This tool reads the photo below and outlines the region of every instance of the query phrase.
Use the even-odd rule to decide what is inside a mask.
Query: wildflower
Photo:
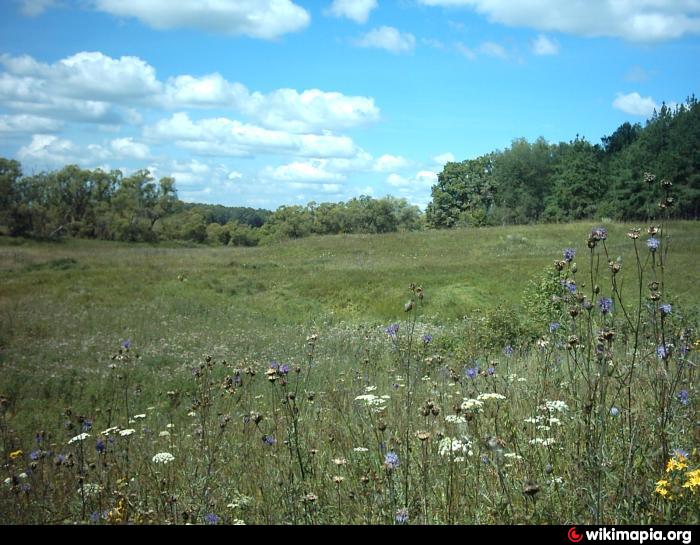
[[[86,483],[82,485],[82,491],[79,487],[78,493],[83,494],[88,498],[90,498],[98,496],[102,490],[102,485],[95,483]]]
[[[449,423],[458,424],[464,424],[468,421],[462,416],[458,415],[449,415],[445,417],[445,421]]]
[[[364,447],[356,447],[352,450],[355,452],[362,453],[368,452],[370,450]]]
[[[395,520],[397,524],[405,524],[408,522],[409,516],[408,511],[406,508],[402,508],[398,510],[397,511],[395,515]]]
[[[175,457],[171,453],[167,452],[161,452],[153,456],[152,461],[157,464],[161,464],[165,465],[175,460]]]
[[[563,255],[564,259],[568,264],[572,261],[576,254],[576,249],[572,248],[567,248],[563,250]]]
[[[660,244],[660,240],[656,238],[652,236],[652,237],[647,240],[647,246],[651,252],[656,252]]]
[[[90,437],[90,434],[86,433],[82,433],[72,438],[68,441],[68,445],[76,442],[81,442]]]
[[[667,488],[670,482],[664,479],[663,479],[658,481],[657,481],[656,485],[655,492],[665,498],[665,497],[669,495],[669,491]]]
[[[92,421],[86,419],[86,420],[83,421],[82,426],[82,430],[83,432],[87,432],[91,430],[92,426]]]
[[[552,333],[556,332],[560,327],[560,325],[558,322],[554,322],[549,324],[549,331]]]
[[[498,400],[505,400],[506,398],[504,395],[496,393],[483,393],[485,394],[480,394],[477,398],[477,400],[481,401],[494,400],[500,401]]]
[[[678,458],[683,458],[687,459],[689,455],[688,452],[682,449],[674,449],[673,452],[674,456]]]
[[[316,502],[318,498],[317,495],[313,494],[314,493],[309,493],[302,497],[302,500],[307,503],[312,503]]]
[[[577,287],[575,281],[569,280],[561,280],[561,285],[571,294],[576,294],[577,290]]]
[[[514,351],[513,347],[509,345],[507,345],[503,350],[503,354],[508,357],[512,356],[512,355]]]
[[[159,432],[159,437],[168,437],[172,434],[167,430],[164,430]]]
[[[554,438],[535,438],[531,440],[530,439],[529,444],[534,445],[541,445],[547,447],[552,445],[556,442]]]
[[[638,239],[641,231],[641,229],[637,228],[635,228],[628,231],[627,235],[630,239],[634,240]]]
[[[265,435],[262,437],[262,441],[266,444],[270,446],[274,445],[277,441],[274,436],[270,435]]]
[[[108,436],[113,433],[113,432],[118,431],[118,427],[114,426],[116,427],[111,427],[103,431],[100,435]]]
[[[41,451],[39,450],[35,450],[37,451],[32,451],[29,456],[30,456],[30,459],[34,461],[38,460],[41,456]]]
[[[695,492],[695,489],[700,487],[700,469],[695,469],[695,470],[687,472],[685,476],[687,480],[682,486],[684,488],[688,488],[691,492]]]
[[[610,411],[609,412],[611,416],[616,417],[618,416],[620,412],[618,408],[616,407],[611,407]]]
[[[546,410],[552,412],[556,411],[559,412],[565,412],[569,410],[568,406],[567,406],[566,402],[559,400],[555,400],[553,401],[546,401],[544,405],[540,406],[540,409]]]
[[[470,368],[466,369],[465,374],[468,378],[473,379],[477,376],[479,372],[479,368],[477,367],[472,367],[474,368]]]
[[[592,230],[591,234],[591,238],[596,241],[600,241],[608,239],[607,238],[608,233],[606,228],[602,227],[597,227]]]
[[[204,516],[204,519],[207,524],[212,525],[216,525],[220,521],[220,517],[213,513],[209,513]]]
[[[333,476],[332,479],[335,484],[339,486],[344,481],[344,477],[336,475],[337,476]]]
[[[385,329],[385,331],[392,339],[396,339],[397,333],[399,329],[399,325],[398,323],[394,323],[389,326]]]
[[[400,464],[398,455],[395,452],[391,451],[385,455],[384,466],[389,470],[393,470],[397,468]]]
[[[676,470],[681,470],[687,468],[686,458],[682,456],[678,458],[674,457],[668,460],[666,468],[666,474]]]
[[[97,452],[100,454],[104,452],[106,447],[104,440],[100,439],[98,439],[98,440],[95,447]]]
[[[418,431],[414,434],[419,440],[423,442],[429,439],[431,436],[430,432],[424,431]]]
[[[461,440],[457,438],[444,437],[438,444],[438,454],[441,456],[449,455],[453,453],[468,454],[473,454],[471,450],[471,442],[465,438]]]
[[[432,341],[433,337],[432,335],[428,334],[422,336],[422,340],[425,345],[429,344]]]
[[[668,345],[658,345],[656,351],[657,357],[660,359],[667,359],[670,355],[670,351]]]
[[[347,464],[347,460],[344,458],[335,458],[334,460],[333,458],[333,463],[337,466],[342,466]]]
[[[677,395],[677,399],[684,405],[688,405],[690,401],[689,400],[689,395],[688,391],[684,389],[684,390],[679,391]]]
[[[607,314],[611,312],[612,311],[613,303],[612,299],[604,297],[599,299],[598,304],[600,310],[603,314]]]
[[[14,460],[23,456],[23,454],[24,454],[22,450],[17,450],[10,453],[10,459]]]
[[[122,348],[126,350],[129,350],[131,347],[132,343],[130,339],[128,339],[122,342]]]
[[[126,437],[132,435],[137,430],[131,429],[126,429],[119,431],[119,435],[123,437]]]
[[[660,305],[659,309],[661,313],[662,316],[666,316],[672,313],[672,306],[667,303],[665,304]]]

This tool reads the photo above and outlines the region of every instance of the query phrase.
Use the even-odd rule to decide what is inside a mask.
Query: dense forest
[[[531,143],[524,139],[516,139],[509,148],[473,159],[446,164],[432,190],[432,200],[424,214],[405,200],[388,196],[380,199],[363,196],[339,203],[310,203],[305,206],[282,206],[275,211],[189,203],[178,200],[174,178],[164,177],[156,182],[145,169],[125,177],[121,171],[86,170],[72,164],[56,171],[24,176],[19,162],[0,158],[0,233],[36,238],[75,237],[148,242],[175,240],[249,246],[287,238],[298,238],[313,234],[376,233],[418,229],[566,221],[603,217],[618,220],[642,220],[655,216],[659,206],[667,209],[671,217],[697,219],[700,215],[700,107],[694,96],[672,109],[664,104],[644,125],[626,123],[594,145],[579,136],[567,143],[550,144],[542,138]],[[658,176],[674,186],[674,199],[664,199],[659,184],[648,184],[649,174]]]

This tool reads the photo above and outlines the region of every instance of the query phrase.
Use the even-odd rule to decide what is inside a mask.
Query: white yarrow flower
[[[153,456],[152,461],[158,464],[167,464],[175,460],[175,457],[171,453],[165,452],[161,452]]]
[[[119,435],[123,437],[129,436],[133,434],[137,430],[131,429],[127,429],[119,431]]]
[[[76,442],[81,442],[90,437],[90,434],[86,433],[82,433],[72,438],[68,441],[68,445]]]

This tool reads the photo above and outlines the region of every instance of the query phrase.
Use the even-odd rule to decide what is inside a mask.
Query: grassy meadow
[[[46,243],[0,238],[0,424],[2,456],[0,519],[6,523],[327,524],[547,524],[698,523],[700,510],[700,433],[697,396],[700,222],[669,222],[658,236],[659,250],[648,250],[646,226],[636,242],[627,236],[630,225],[607,224],[607,237],[588,250],[591,223],[315,237],[254,248],[219,248],[117,243],[82,240]],[[562,260],[563,248],[576,248],[574,260]],[[621,271],[613,273],[607,263],[620,257]]]

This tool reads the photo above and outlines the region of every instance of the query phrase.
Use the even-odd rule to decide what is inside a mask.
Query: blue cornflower
[[[575,256],[576,254],[576,249],[572,248],[567,248],[563,250],[563,256],[565,261],[567,262],[571,262]]]
[[[470,368],[466,369],[465,374],[468,378],[473,379],[477,376],[479,372],[479,368],[477,367],[472,367],[474,368]]]
[[[398,455],[394,452],[390,450],[385,456],[384,464],[387,469],[392,470],[398,467],[400,463]]]
[[[242,384],[242,379],[240,371],[236,371],[233,378],[233,384],[236,386],[241,386]]]
[[[272,360],[269,366],[270,369],[274,369],[272,370],[278,371],[280,366],[278,362],[276,360]]]
[[[611,312],[613,307],[613,303],[612,299],[604,297],[603,297],[599,299],[598,304],[599,308],[603,314],[607,314]]]
[[[647,240],[647,245],[649,249],[651,252],[655,252],[658,248],[660,244],[660,240],[654,237],[652,237]]]
[[[684,405],[688,405],[690,401],[689,398],[689,394],[687,390],[681,390],[677,395],[677,399]]]
[[[396,338],[398,330],[399,330],[399,325],[398,323],[394,323],[389,326],[385,329],[385,331],[388,335],[394,339]]]
[[[552,333],[556,332],[560,327],[560,323],[556,322],[552,322],[549,326],[549,331]]]
[[[667,304],[664,304],[660,305],[659,309],[662,315],[662,316],[666,316],[672,313],[672,308],[671,304],[665,303]]]
[[[95,511],[91,513],[90,517],[90,521],[93,523],[95,523],[99,522],[100,518],[100,513],[97,511]]]
[[[277,370],[280,375],[287,375],[289,371],[289,365],[285,364],[283,364],[279,366],[278,370]]]
[[[422,339],[423,343],[427,345],[428,344],[432,341],[433,337],[432,335],[428,334],[424,335],[423,335]]]
[[[262,437],[262,441],[266,444],[270,446],[274,445],[277,441],[274,436],[270,435],[265,435]]]
[[[489,376],[493,376],[494,375],[496,371],[495,367],[491,366],[487,368],[487,373]]]
[[[618,416],[620,412],[618,408],[616,407],[611,407],[610,411],[610,415],[614,417],[616,417]]]
[[[683,449],[674,449],[672,452],[676,458],[688,458],[689,456],[689,452]]]
[[[575,294],[577,290],[576,282],[570,281],[561,280],[561,285],[571,294]]]
[[[204,519],[207,524],[212,525],[216,525],[220,521],[220,517],[213,513],[209,513],[209,514],[204,515]]]
[[[101,454],[102,453],[104,452],[106,447],[105,444],[104,440],[100,439],[96,442],[96,451]]]
[[[511,345],[507,345],[503,350],[503,354],[508,357],[512,356],[512,355],[514,351],[513,347]]]
[[[126,339],[128,340],[123,341],[122,346],[125,350],[129,350],[132,344],[132,343],[130,339]]]
[[[34,461],[38,460],[41,456],[41,451],[39,450],[35,450],[30,453],[30,459]]]
[[[82,430],[83,432],[87,432],[91,430],[92,426],[92,421],[86,419],[86,420],[83,421],[82,426]]]
[[[669,348],[665,345],[659,345],[656,350],[657,356],[660,359],[665,359],[669,357],[670,353]]]
[[[397,511],[395,515],[395,520],[397,524],[405,524],[408,522],[409,516],[408,511],[406,508],[402,508],[398,510]]]

